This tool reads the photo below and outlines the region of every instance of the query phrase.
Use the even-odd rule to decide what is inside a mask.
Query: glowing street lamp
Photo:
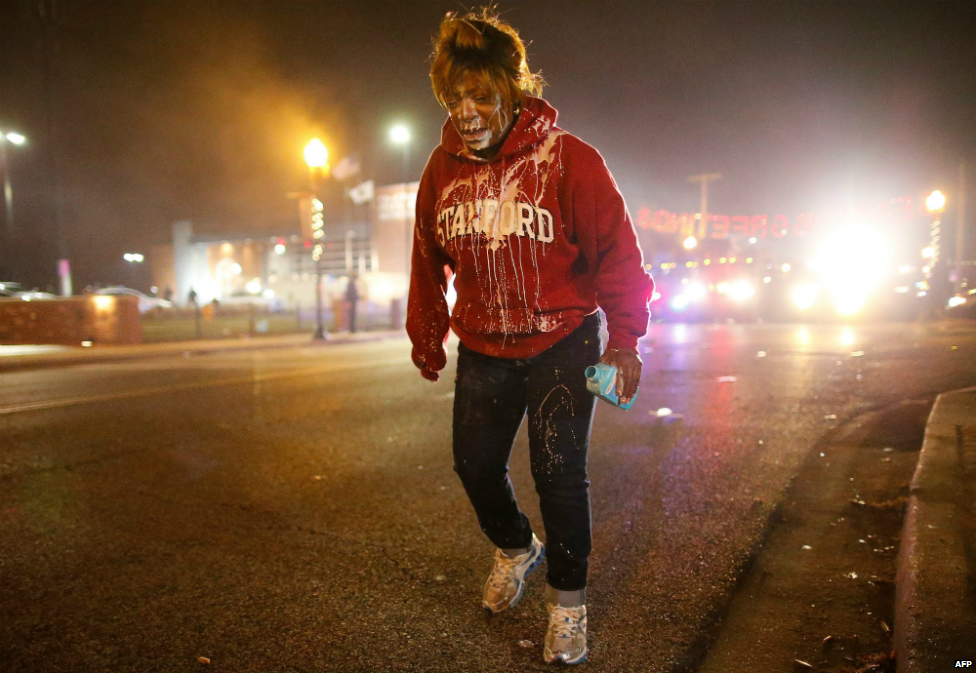
[[[409,224],[409,203],[407,185],[409,170],[409,163],[411,134],[409,128],[402,124],[397,124],[390,128],[390,139],[393,144],[401,146],[403,150],[403,157],[402,178],[404,193],[404,227],[405,231],[404,248],[404,271],[409,280],[410,268],[410,249],[413,236]]]
[[[411,138],[411,134],[408,128],[402,124],[397,124],[390,128],[390,139],[392,143],[403,148],[403,182],[406,184],[409,167],[409,151]]]
[[[928,212],[932,214],[940,213],[945,210],[946,202],[946,196],[939,190],[935,190],[927,196],[925,201]]]
[[[390,138],[393,143],[397,145],[404,145],[410,142],[411,136],[409,129],[405,125],[400,124],[393,126],[390,130]]]
[[[12,185],[10,179],[10,170],[6,153],[6,145],[8,142],[14,145],[20,146],[26,144],[26,137],[19,133],[11,131],[0,131],[0,170],[3,174],[3,185],[6,214],[6,224],[8,233],[12,235],[14,229]]]
[[[941,255],[941,219],[940,214],[945,210],[946,198],[940,190],[935,190],[926,197],[925,202],[927,211],[934,217],[930,227],[930,239],[929,244],[922,252],[923,257],[929,261],[923,269],[924,280],[929,281],[933,277],[936,265],[941,269],[940,261]]]
[[[320,216],[317,223],[321,225],[322,203],[315,196],[317,181],[317,175],[327,176],[328,170],[328,150],[319,139],[315,138],[308,143],[304,150],[304,158],[310,170],[310,185],[312,193],[311,203],[317,212],[312,215]],[[321,245],[316,245],[312,256],[315,262],[316,328],[312,339],[319,340],[327,340],[327,335],[324,329],[322,314],[322,299],[321,280],[322,276],[321,259]],[[321,226],[316,231],[321,231]]]
[[[304,150],[304,157],[306,162],[310,169],[322,169],[327,165],[328,159],[328,150],[318,138],[314,138],[306,146]]]

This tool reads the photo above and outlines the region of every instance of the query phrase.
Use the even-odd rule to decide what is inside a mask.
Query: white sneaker
[[[484,588],[483,601],[484,608],[494,614],[499,613],[516,605],[521,597],[525,586],[525,577],[541,563],[545,554],[544,546],[533,533],[531,546],[529,552],[511,558],[501,549],[496,549],[494,566]]]
[[[544,659],[546,663],[561,662],[567,664],[579,664],[586,660],[588,653],[586,638],[587,621],[585,605],[572,608],[549,604],[548,608],[549,616],[549,624],[544,646]]]

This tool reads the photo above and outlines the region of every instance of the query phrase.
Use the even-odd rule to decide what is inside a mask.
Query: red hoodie
[[[419,186],[406,328],[413,344],[413,361],[419,368],[437,372],[446,366],[445,343],[449,326],[470,349],[493,357],[526,358],[542,352],[575,330],[586,316],[601,307],[608,316],[609,348],[634,348],[639,337],[646,333],[653,282],[644,270],[641,251],[624,200],[598,151],[555,125],[558,112],[542,99],[529,97],[499,153],[488,162],[471,154],[449,119],[443,126],[441,143],[431,154]],[[449,316],[445,294],[450,273],[455,273],[456,305]]]

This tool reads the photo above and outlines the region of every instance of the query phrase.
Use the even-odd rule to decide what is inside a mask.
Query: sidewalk
[[[973,556],[976,551],[976,523],[973,518],[976,502],[976,391],[976,387],[940,394],[927,421],[924,442],[912,482],[898,559],[894,639],[898,673],[925,673],[952,669],[957,661],[976,661],[976,564]]]
[[[330,334],[327,341],[313,341],[311,333],[231,339],[199,340],[120,346],[73,347],[67,346],[24,346],[0,345],[0,373],[23,370],[60,367],[85,364],[115,362],[189,354],[201,354],[232,351],[318,346],[325,347],[342,344],[366,342],[405,337],[405,331],[371,331],[352,334],[345,332]]]

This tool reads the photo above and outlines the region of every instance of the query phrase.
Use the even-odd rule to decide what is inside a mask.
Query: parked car
[[[45,299],[57,299],[57,295],[36,290],[25,290],[20,283],[12,282],[0,282],[0,297],[9,298],[18,298],[27,301]]]
[[[222,297],[218,300],[221,306],[234,307],[247,307],[248,305],[260,308],[270,312],[279,312],[284,310],[285,306],[284,301],[274,295],[273,291],[267,290],[261,293],[253,293],[245,291],[238,291],[226,296]]]
[[[138,301],[138,309],[140,314],[144,314],[154,309],[167,309],[172,307],[172,302],[161,298],[149,296],[137,290],[121,286],[114,286],[102,288],[95,290],[93,294],[98,295],[123,296],[129,296],[136,297]]]

